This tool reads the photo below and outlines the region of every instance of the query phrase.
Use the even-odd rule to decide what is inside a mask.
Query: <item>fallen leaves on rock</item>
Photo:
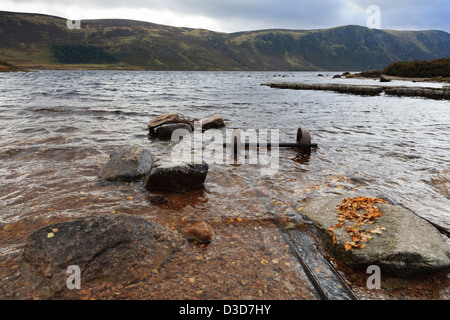
[[[346,231],[350,237],[351,241],[345,241],[345,250],[348,251],[353,248],[365,248],[365,243],[373,239],[374,235],[380,235],[382,231],[386,231],[386,228],[379,226],[372,230],[364,229],[363,226],[369,224],[373,224],[376,220],[382,216],[381,212],[375,205],[378,203],[386,203],[383,199],[364,197],[356,197],[354,198],[348,198],[343,200],[341,204],[337,206],[337,215],[339,223],[326,229],[332,234],[333,244],[336,244],[336,236],[334,232],[335,229],[343,227],[345,225]],[[353,225],[346,225],[349,222],[357,222]]]

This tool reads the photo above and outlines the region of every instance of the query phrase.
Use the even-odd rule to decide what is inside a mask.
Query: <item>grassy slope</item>
[[[395,61],[416,59],[427,60],[450,56],[450,34],[433,30],[420,32],[373,30],[364,27],[350,26],[319,30],[302,31],[298,30],[266,30],[228,34],[199,29],[179,28],[129,20],[82,20],[80,30],[67,28],[65,19],[43,15],[0,12],[0,58],[18,65],[34,68],[71,69],[77,68],[90,69],[197,70],[366,70],[383,68]],[[120,59],[121,63],[113,65],[64,65],[57,62],[50,49],[53,43],[60,44],[81,44],[99,46]]]
[[[23,71],[27,71],[27,70],[20,67],[16,66],[4,61],[0,60],[0,72],[12,72]]]

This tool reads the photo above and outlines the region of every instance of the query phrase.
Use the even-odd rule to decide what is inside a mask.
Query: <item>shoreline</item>
[[[445,78],[439,79],[439,77],[433,78],[415,78],[403,77],[387,75],[384,74],[382,75],[385,79],[390,80],[408,81],[415,82],[422,82],[441,83],[450,83],[450,80],[446,80],[449,78]]]
[[[395,76],[384,74],[364,75],[360,73],[355,73],[357,74],[353,74],[341,75],[343,76],[347,79],[368,79],[379,80],[383,78],[389,81],[389,82],[393,80],[400,81],[418,82],[427,83],[449,83],[450,85],[450,79],[441,76],[437,77],[430,78],[408,77]]]

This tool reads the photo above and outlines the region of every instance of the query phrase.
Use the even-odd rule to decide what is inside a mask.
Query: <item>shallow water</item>
[[[4,73],[0,75],[0,258],[20,253],[25,237],[38,227],[75,217],[103,213],[126,213],[150,217],[179,231],[192,221],[206,220],[222,230],[238,218],[250,224],[252,232],[257,230],[253,223],[273,219],[275,214],[291,217],[304,200],[328,194],[342,194],[348,191],[383,194],[450,232],[450,201],[433,188],[429,179],[450,164],[450,115],[448,102],[416,98],[385,96],[369,97],[318,91],[279,90],[260,85],[271,82],[335,82],[365,84],[379,84],[373,80],[349,79],[332,79],[333,73],[323,73],[326,77],[317,77],[317,72],[143,72],[89,71],[40,71],[31,73]],[[280,149],[279,171],[273,176],[261,176],[259,165],[211,164],[204,190],[183,195],[164,194],[170,202],[160,206],[151,206],[140,182],[103,184],[96,179],[99,169],[115,148],[122,145],[137,144],[147,147],[157,156],[167,156],[175,144],[148,137],[147,124],[155,115],[176,112],[188,117],[201,119],[214,114],[223,114],[228,128],[263,129],[280,129],[281,141],[295,141],[298,126],[309,130],[313,139],[319,146],[308,159],[300,158],[293,149]],[[441,86],[434,84],[393,81],[387,85]],[[297,297],[298,292],[286,284],[284,297]],[[232,255],[235,249],[219,247],[218,251]]]

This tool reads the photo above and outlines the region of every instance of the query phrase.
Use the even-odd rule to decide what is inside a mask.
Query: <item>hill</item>
[[[68,29],[66,19],[46,15],[22,13],[0,12],[0,59],[23,67],[42,69],[122,69],[145,70],[262,70],[284,71],[305,70],[355,71],[381,69],[395,61],[428,60],[450,57],[450,34],[440,31],[399,31],[370,29],[358,26],[347,26],[316,30],[265,30],[231,33],[222,33],[201,29],[181,28],[130,20],[81,20],[81,29]],[[88,51],[102,60],[88,59],[82,53]],[[54,49],[59,47],[65,55],[62,59]]]

